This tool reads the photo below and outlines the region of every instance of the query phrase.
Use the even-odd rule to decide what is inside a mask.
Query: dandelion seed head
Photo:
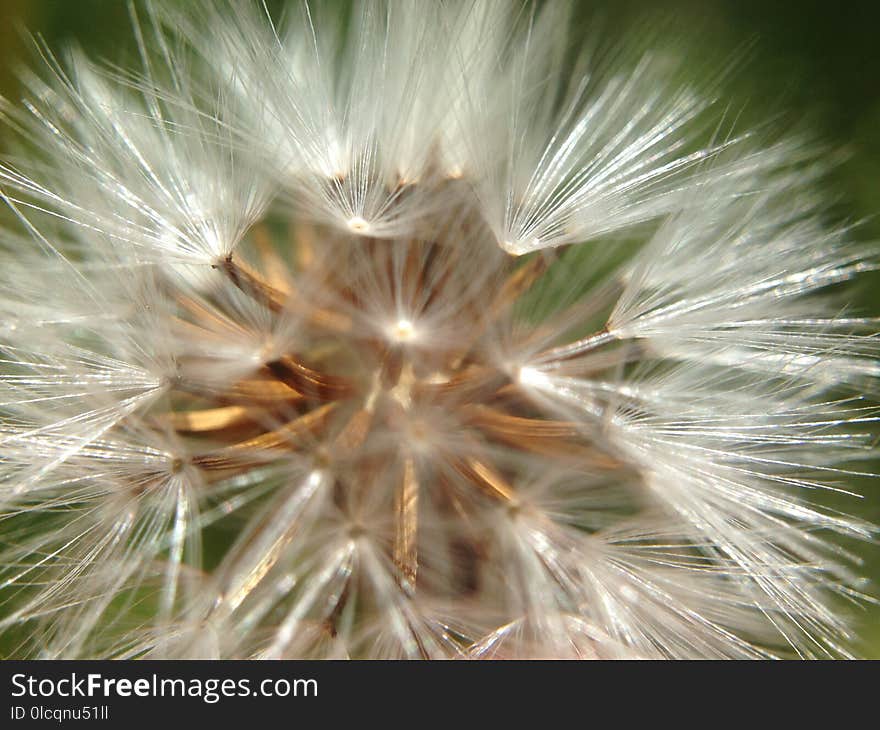
[[[815,499],[861,474],[876,451],[877,320],[841,312],[831,292],[877,265],[848,229],[829,228],[816,186],[823,166],[799,138],[761,146],[757,136],[723,131],[706,140],[713,110],[700,89],[681,83],[678,64],[655,51],[569,53],[569,3],[469,2],[435,4],[363,0],[344,24],[323,6],[304,8],[274,26],[258,3],[200,2],[187,8],[148,2],[146,19],[135,18],[143,69],[124,75],[74,54],[70,66],[24,76],[26,105],[7,114],[27,143],[14,164],[0,163],[0,191],[15,223],[0,232],[0,503],[9,532],[0,549],[5,631],[28,625],[27,656],[191,658],[746,658],[849,655],[852,630],[831,607],[837,593],[852,598],[861,579],[837,538],[870,539],[874,528]]]

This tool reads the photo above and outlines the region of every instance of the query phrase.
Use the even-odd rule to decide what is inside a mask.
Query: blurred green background
[[[740,118],[739,128],[747,128],[751,122],[770,122],[770,129],[790,127],[808,130],[832,149],[848,153],[827,182],[827,193],[836,217],[861,223],[856,235],[863,240],[880,242],[880,40],[880,2],[850,2],[837,4],[816,0],[787,1],[751,0],[582,0],[578,8],[585,34],[595,33],[607,43],[649,30],[658,37],[668,36],[685,51],[688,69],[698,78],[708,76],[736,57],[735,71],[725,80],[724,91],[731,114]],[[41,35],[54,50],[74,40],[94,55],[116,61],[132,49],[126,0],[0,0],[0,95],[17,101],[16,66],[23,61],[32,62],[34,45],[26,33]],[[880,608],[872,607],[859,616],[860,655],[880,659]],[[880,315],[880,276],[872,276],[853,287],[852,297],[865,314]],[[866,495],[857,512],[880,525],[880,480],[866,480],[855,486]],[[869,593],[880,596],[880,546],[863,544],[856,549],[865,556],[864,574],[875,580]],[[269,0],[268,5],[276,10],[284,0]]]

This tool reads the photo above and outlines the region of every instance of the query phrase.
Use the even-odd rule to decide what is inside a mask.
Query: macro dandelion
[[[824,503],[823,494],[844,491],[875,454],[876,322],[848,311],[844,284],[875,265],[870,248],[855,242],[848,227],[828,224],[818,181],[828,164],[800,138],[729,132],[710,87],[687,83],[669,51],[624,52],[566,42],[568,3],[362,1],[343,19],[328,4],[294,5],[274,23],[258,3],[141,4],[131,7],[139,68],[102,67],[78,52],[23,75],[24,105],[1,108],[20,145],[0,163],[0,193],[11,214],[0,240],[0,628],[17,636],[17,655],[45,658],[742,658],[850,656],[852,639],[838,602],[858,602],[864,589],[856,560],[838,538],[870,538],[873,527]]]

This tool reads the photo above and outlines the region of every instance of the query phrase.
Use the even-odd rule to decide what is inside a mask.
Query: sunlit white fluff
[[[840,286],[876,266],[848,229],[824,224],[819,165],[800,139],[759,140],[713,121],[712,89],[686,86],[670,49],[572,49],[562,30],[574,17],[567,3],[470,2],[418,3],[372,0],[355,4],[347,29],[324,5],[296,5],[275,25],[258,3],[147,4],[133,25],[142,65],[136,73],[102,69],[78,53],[24,78],[24,106],[1,108],[22,144],[0,164],[0,192],[11,214],[0,236],[0,623],[16,656],[244,658],[598,658],[846,656],[854,652],[851,629],[833,601],[860,598],[858,560],[837,540],[870,538],[873,529],[825,497],[854,497],[850,483],[876,453],[876,320],[849,310]]]

